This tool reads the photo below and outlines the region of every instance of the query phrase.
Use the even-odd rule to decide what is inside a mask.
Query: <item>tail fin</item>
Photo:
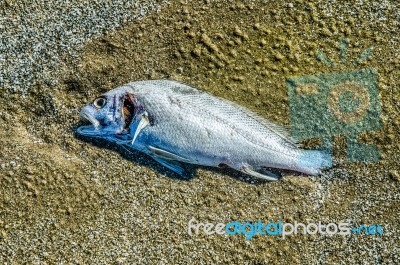
[[[328,151],[316,150],[302,150],[298,158],[299,159],[297,163],[298,171],[308,174],[313,175],[319,174],[322,168],[331,167],[332,165],[332,156]]]

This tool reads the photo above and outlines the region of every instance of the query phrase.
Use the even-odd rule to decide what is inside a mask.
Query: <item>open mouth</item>
[[[130,94],[126,94],[124,98],[122,110],[122,114],[124,119],[124,130],[129,130],[129,127],[134,117],[135,112],[135,108],[134,99]]]
[[[98,130],[97,129],[100,125],[100,124],[97,120],[93,118],[89,115],[83,112],[82,111],[79,115],[81,120],[80,119],[80,124],[82,124],[78,127],[76,132],[81,135],[91,136],[95,136],[98,134]]]
[[[81,119],[81,121],[83,124],[84,125],[92,125],[96,128],[101,124],[95,119],[89,115],[88,115],[85,113],[81,112],[79,115]]]

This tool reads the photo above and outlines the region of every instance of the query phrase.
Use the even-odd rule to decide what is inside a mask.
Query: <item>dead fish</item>
[[[129,83],[105,93],[84,107],[80,113],[80,118],[91,123],[78,128],[77,133],[86,136],[102,138],[145,153],[164,166],[181,175],[185,172],[182,163],[186,163],[214,167],[229,167],[255,177],[268,180],[276,180],[280,176],[267,169],[271,168],[291,170],[313,175],[318,174],[322,168],[331,166],[331,159],[330,155],[318,150],[302,150],[290,137],[286,129],[260,116],[241,106],[227,100],[217,97],[193,87],[176,81],[164,80],[150,80]]]

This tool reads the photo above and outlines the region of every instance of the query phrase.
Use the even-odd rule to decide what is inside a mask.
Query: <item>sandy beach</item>
[[[399,210],[400,206],[400,53],[400,4],[396,1],[207,1],[46,1],[7,1],[0,2],[0,264],[398,264],[400,260],[399,246],[400,234]],[[233,101],[283,126],[292,127],[287,79],[322,74],[342,73],[369,68],[375,71],[380,112],[380,128],[358,133],[356,142],[375,146],[380,153],[379,162],[350,162],[347,151],[349,144],[345,135],[335,134],[333,138],[335,166],[316,176],[287,175],[277,182],[263,182],[231,170],[193,167],[194,175],[183,179],[143,154],[100,141],[77,137],[74,132],[79,124],[79,111],[87,103],[108,90],[132,81],[154,79],[171,79],[190,84],[212,94]],[[353,227],[364,225],[381,225],[385,235],[372,234],[330,235],[324,234],[279,236],[257,235],[247,241],[245,235],[188,234],[188,224],[193,218],[196,223],[262,222],[349,223]],[[316,148],[321,142],[319,138],[300,142],[306,148]],[[340,40],[346,40],[346,56],[340,54],[343,48]],[[365,60],[357,61],[366,49]]]

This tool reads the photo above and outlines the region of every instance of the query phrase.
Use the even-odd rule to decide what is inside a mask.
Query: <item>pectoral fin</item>
[[[147,112],[145,112],[141,115],[140,119],[134,131],[135,131],[131,144],[133,145],[138,135],[144,128],[150,124],[150,123]],[[133,126],[131,127],[135,127],[136,126]],[[131,128],[132,131],[133,128]]]

